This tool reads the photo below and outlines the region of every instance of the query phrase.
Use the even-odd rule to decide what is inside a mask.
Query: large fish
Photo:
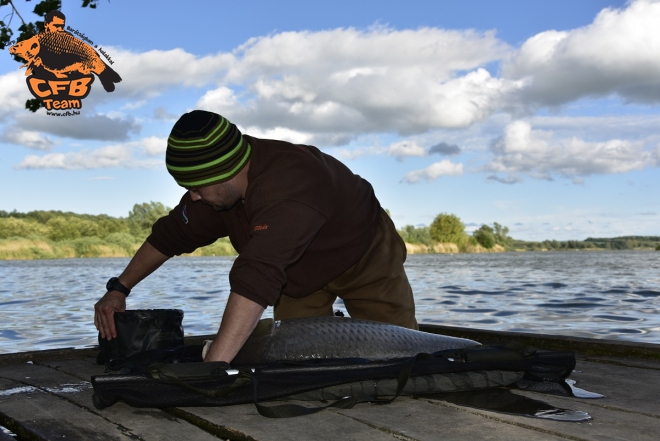
[[[419,353],[431,353],[443,350],[480,346],[478,342],[470,340],[422,332],[380,322],[338,317],[312,317],[277,321],[270,319],[262,319],[232,363],[236,365],[257,364],[265,364],[280,360],[290,360],[299,361],[313,359],[340,358],[363,358],[373,360],[380,360],[413,356]]]
[[[67,32],[63,31],[56,32],[42,32],[26,40],[21,41],[12,46],[9,50],[11,54],[19,56],[29,62],[21,67],[27,67],[26,75],[30,75],[35,67],[42,67],[58,78],[68,78],[69,74],[76,73],[87,75],[94,73],[98,76],[105,90],[111,93],[115,88],[115,84],[123,80],[116,72],[106,64],[91,46]]]

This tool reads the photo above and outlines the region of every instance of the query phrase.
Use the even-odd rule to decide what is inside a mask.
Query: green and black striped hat
[[[190,189],[202,187],[227,181],[236,176],[249,160],[251,152],[251,146],[244,138],[236,126],[220,115],[211,112],[195,110],[183,115],[175,124],[168,139],[166,154],[166,165],[169,172],[180,186]]]

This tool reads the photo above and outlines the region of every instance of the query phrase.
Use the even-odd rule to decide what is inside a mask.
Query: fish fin
[[[107,92],[111,92],[115,90],[115,83],[121,82],[122,80],[121,78],[113,69],[106,65],[106,67],[98,76],[101,83],[104,88]]]

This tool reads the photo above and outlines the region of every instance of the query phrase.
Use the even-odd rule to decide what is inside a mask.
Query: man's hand
[[[265,308],[251,300],[238,294],[231,292],[227,303],[218,334],[208,349],[203,361],[222,361],[230,363],[242,347],[256,326]]]
[[[94,309],[95,309],[94,324],[99,331],[102,338],[106,338],[110,340],[117,337],[117,334],[114,319],[114,312],[124,312],[126,308],[126,296],[122,293],[118,291],[109,291],[96,303]]]
[[[131,289],[170,258],[157,250],[151,245],[146,240],[131,260],[126,268],[119,277],[121,283],[126,287]],[[114,312],[124,312],[126,308],[126,296],[118,291],[109,291],[95,304],[95,308],[94,324],[101,334],[101,337],[110,340],[117,337],[114,319]]]

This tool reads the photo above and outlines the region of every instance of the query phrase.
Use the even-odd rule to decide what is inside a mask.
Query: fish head
[[[30,61],[34,59],[38,54],[40,50],[40,45],[39,41],[36,36],[29,39],[21,41],[10,47],[9,51],[11,55],[16,55],[26,60]]]

